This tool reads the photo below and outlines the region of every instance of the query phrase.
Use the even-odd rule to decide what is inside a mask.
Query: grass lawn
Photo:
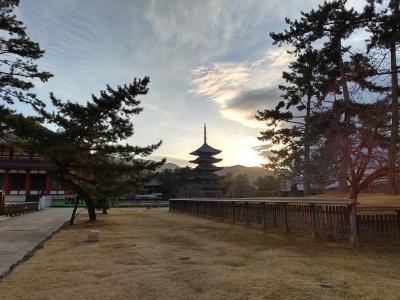
[[[168,212],[166,209],[127,209],[111,209],[108,216],[100,216],[95,224],[86,222],[87,217],[83,212],[78,218],[76,225],[63,229],[49,240],[27,261],[18,265],[10,275],[0,280],[1,299],[196,299],[396,299],[400,298],[400,244],[353,247],[345,242],[313,242],[306,236],[285,236],[277,233]],[[85,241],[89,229],[100,229],[100,242],[90,243]]]
[[[51,206],[52,207],[74,207],[75,205],[74,203],[70,203],[66,204],[64,199],[56,199],[52,201]],[[85,205],[84,203],[80,203],[79,202],[78,207],[85,207]]]
[[[386,207],[386,206],[391,207],[400,207],[400,195],[389,195],[381,193],[360,193],[357,201],[363,206],[373,206],[377,207],[381,206]],[[348,199],[348,193],[333,192],[329,192],[321,195],[312,196],[313,198],[317,197],[328,198],[335,198]]]
[[[358,201],[361,205],[366,206],[384,206],[382,207],[391,206],[400,207],[400,195],[391,195],[367,193],[361,193],[359,197]]]

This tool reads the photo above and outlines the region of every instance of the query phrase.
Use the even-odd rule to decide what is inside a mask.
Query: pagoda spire
[[[208,143],[207,142],[206,127],[206,123],[204,123],[204,144]]]

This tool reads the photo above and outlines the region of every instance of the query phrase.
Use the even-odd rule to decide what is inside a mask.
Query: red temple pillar
[[[51,190],[51,179],[49,175],[46,175],[46,179],[45,194],[48,195],[49,195]]]
[[[26,195],[30,195],[31,187],[31,175],[28,170],[26,173],[25,182],[25,193]]]
[[[8,195],[10,190],[9,185],[9,175],[8,170],[4,175],[3,190],[3,191],[5,195]]]

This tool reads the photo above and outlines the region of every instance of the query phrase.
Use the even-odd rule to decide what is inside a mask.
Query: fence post
[[[358,243],[357,227],[356,214],[356,203],[354,202],[348,206],[349,215],[350,231],[350,242],[354,244]]]
[[[235,203],[236,202],[232,201],[232,219],[234,224],[236,222],[235,209]]]
[[[245,202],[245,209],[246,221],[246,225],[249,225],[250,221],[249,220],[249,203],[247,202]]]
[[[316,208],[315,204],[310,204],[310,216],[311,220],[312,234],[312,239],[315,241],[317,237],[318,232],[317,234],[316,217]]]
[[[216,216],[216,208],[217,202],[212,201],[210,203],[212,208],[212,212],[211,212],[213,220]]]
[[[4,213],[4,195],[2,190],[0,190],[0,215],[3,215]]]
[[[284,213],[283,218],[284,216],[283,224],[284,228],[282,229],[284,229],[284,233],[287,234],[289,233],[288,218],[288,205],[287,203],[283,203],[283,207]]]
[[[397,214],[397,224],[398,234],[400,234],[400,210],[396,210]]]
[[[266,215],[266,205],[264,201],[262,204],[262,223],[264,228],[267,228]]]

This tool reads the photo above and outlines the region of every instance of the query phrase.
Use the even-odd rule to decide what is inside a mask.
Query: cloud
[[[300,17],[300,10],[307,11],[323,0],[312,0],[308,1],[292,0],[245,1],[241,0],[154,0],[138,1],[122,0],[116,1],[102,0],[90,1],[68,0],[60,1],[36,0],[21,2],[20,16],[27,28],[30,37],[39,43],[46,53],[40,64],[42,69],[50,71],[56,76],[46,84],[38,84],[34,92],[43,99],[48,99],[48,91],[54,91],[60,98],[86,102],[92,92],[96,93],[107,84],[115,85],[130,81],[135,76],[151,75],[150,93],[143,99],[144,112],[135,118],[136,135],[129,142],[145,145],[156,142],[161,138],[165,142],[157,154],[185,158],[188,152],[196,147],[198,135],[201,139],[201,124],[205,121],[212,126],[215,137],[215,146],[224,150],[224,164],[236,164],[247,155],[241,151],[250,151],[252,146],[244,146],[238,138],[242,136],[256,136],[262,123],[254,120],[256,109],[262,109],[274,104],[279,93],[276,86],[280,83],[281,72],[288,62],[283,49],[275,48],[266,51],[271,42],[267,32],[278,32],[286,28],[283,17]],[[237,132],[237,136],[231,136],[232,132]]]
[[[265,104],[273,101],[279,98],[279,91],[274,87],[266,87],[268,88],[263,88],[245,91],[237,96],[227,103],[226,107],[231,109],[252,110],[256,109]]]
[[[154,33],[158,40],[163,46],[163,53],[160,54],[165,57],[169,57],[178,53],[181,60],[187,60],[189,64],[193,57],[198,57],[205,61],[214,56],[223,56],[232,42],[234,42],[238,35],[248,32],[250,25],[247,19],[254,9],[254,5],[250,5],[245,3],[239,3],[231,4],[228,0],[214,1],[210,0],[194,1],[171,1],[149,0],[146,7],[145,18],[152,26]],[[255,23],[250,26],[254,27]]]
[[[274,154],[270,151],[273,150],[274,150],[278,148],[276,145],[269,143],[268,144],[262,143],[264,144],[255,145],[252,149],[256,152],[257,152],[259,156],[265,159],[266,159],[270,158],[268,157]]]
[[[211,99],[218,105],[220,112],[225,118],[239,122],[246,126],[255,128],[263,126],[261,123],[256,121],[254,117],[257,111],[274,106],[279,99],[280,93],[278,87],[282,80],[281,75],[282,71],[286,68],[292,57],[287,52],[287,48],[272,48],[265,52],[264,56],[253,61],[248,61],[240,63],[215,63],[208,66],[200,66],[193,69],[192,74],[192,82],[193,88],[190,92],[198,95],[205,96]]]
[[[312,6],[322,0],[311,0],[306,3],[298,0],[291,0],[283,1],[279,0],[257,1],[225,0],[187,0],[183,1],[179,0],[147,0],[144,17],[151,25],[156,36],[164,45],[168,56],[183,53],[182,59],[191,60],[192,57],[199,57],[204,63],[215,57],[223,57],[239,48],[246,48],[251,51],[256,47],[264,45],[267,40],[267,32],[281,30],[281,26],[276,26],[287,17],[298,17],[301,10]],[[166,55],[165,51],[160,55]],[[238,55],[237,51],[234,55]]]

